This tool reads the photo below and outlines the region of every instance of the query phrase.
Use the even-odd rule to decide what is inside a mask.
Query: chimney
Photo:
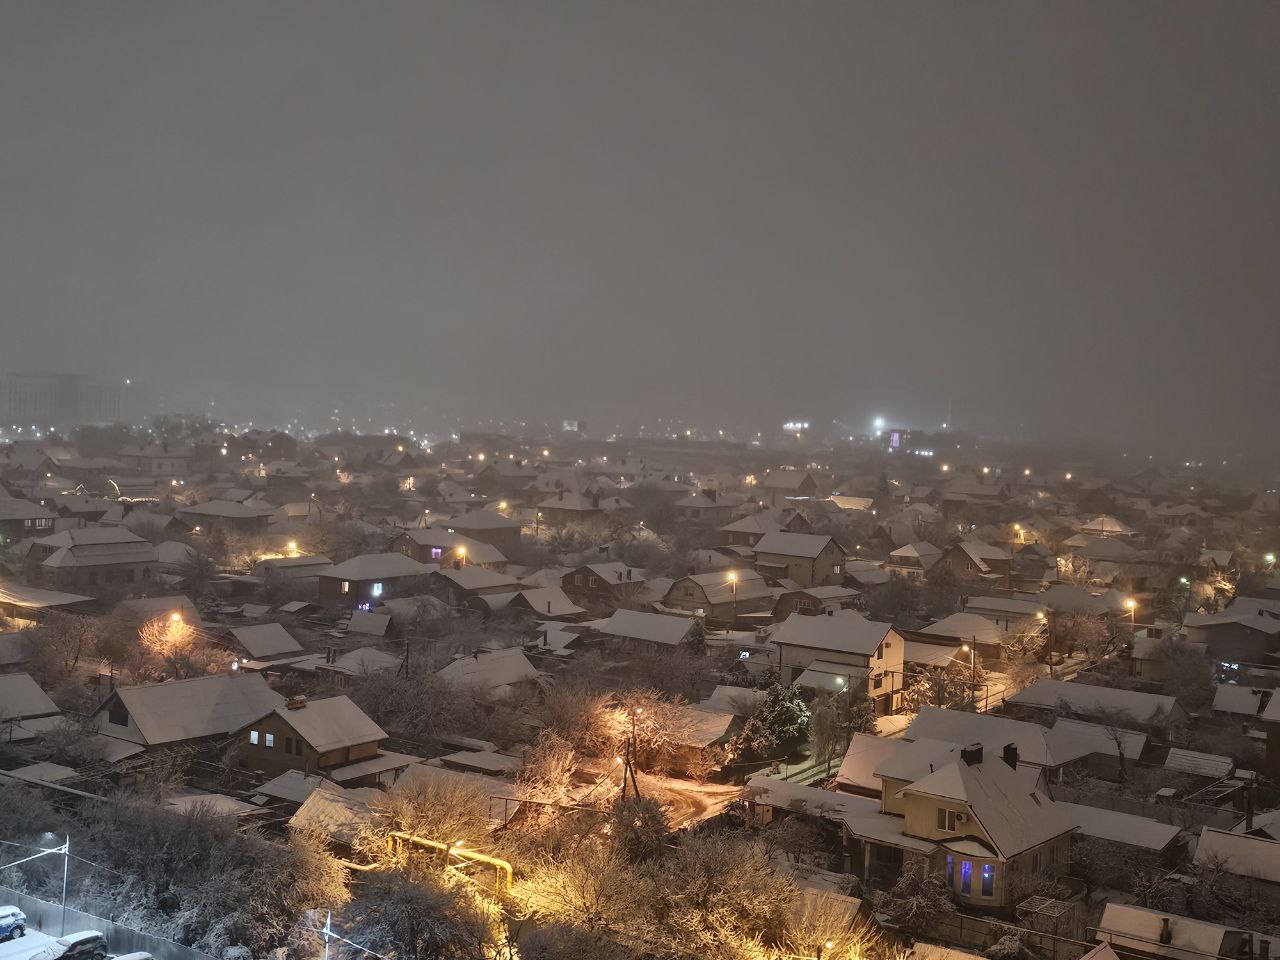
[[[961,759],[966,765],[973,766],[981,764],[983,760],[983,746],[979,743],[961,748]]]
[[[546,604],[547,609],[547,613],[550,614],[551,612],[552,603],[549,599]]]
[[[1009,743],[1003,747],[1002,757],[1003,761],[1012,769],[1016,771],[1018,766],[1019,754],[1017,746],[1013,743]]]
[[[633,580],[633,573],[632,569],[628,567],[626,570],[626,580]]]
[[[712,503],[716,503],[718,495],[716,490],[706,490],[704,492],[706,496]]]
[[[826,611],[826,615],[830,617],[834,617],[834,608],[828,608]]]
[[[287,710],[300,710],[306,707],[306,696],[293,696],[286,703]]]
[[[600,497],[598,493],[594,493],[592,496],[592,505],[593,509],[598,509],[600,505]]]
[[[327,645],[325,648],[325,664],[332,664],[336,662],[336,648],[332,645]]]
[[[1159,934],[1159,942],[1166,945],[1171,943],[1172,936],[1171,925],[1171,921],[1169,917],[1161,917],[1161,928]]]

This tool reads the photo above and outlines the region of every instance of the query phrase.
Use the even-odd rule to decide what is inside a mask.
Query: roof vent
[[[973,766],[983,763],[983,748],[982,744],[979,743],[961,748],[961,759],[966,765]]]
[[[1161,917],[1161,928],[1159,934],[1159,940],[1161,944],[1170,944],[1172,939],[1171,920],[1169,917]]]
[[[306,696],[296,696],[289,698],[286,702],[286,708],[289,710],[300,710],[306,707]]]

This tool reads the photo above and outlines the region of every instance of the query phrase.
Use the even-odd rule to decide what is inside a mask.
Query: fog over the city
[[[131,379],[193,410],[213,399],[231,416],[280,416],[354,403],[478,416],[578,417],[633,426],[660,415],[731,424],[799,416],[858,421],[885,410],[907,423],[933,427],[950,415],[963,429],[1229,447],[1274,423],[1280,311],[1280,6],[1267,2],[856,3],[307,3],[6,4],[0,36],[0,281],[6,369],[53,368]]]

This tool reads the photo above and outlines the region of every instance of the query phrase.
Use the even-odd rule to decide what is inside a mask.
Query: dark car
[[[31,955],[30,960],[107,960],[108,946],[105,937],[97,931],[83,931],[62,937]]]

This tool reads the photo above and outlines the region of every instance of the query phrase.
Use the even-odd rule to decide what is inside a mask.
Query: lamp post
[[[1137,603],[1136,599],[1130,597],[1125,599],[1124,606],[1129,613],[1131,620],[1131,627],[1136,627],[1136,613]]]
[[[735,570],[727,573],[727,579],[731,587],[732,599],[730,630],[736,625],[736,599],[738,576]]]
[[[822,944],[818,945],[816,953],[816,960],[822,960],[824,950],[830,950],[834,948],[834,941],[829,940]]]
[[[972,644],[966,643],[962,645],[961,650],[970,654],[971,668],[971,677],[970,688],[971,698],[976,708],[976,636]]]
[[[1184,576],[1179,578],[1179,582],[1185,589],[1183,615],[1184,619],[1188,612],[1191,595],[1191,581]]]

